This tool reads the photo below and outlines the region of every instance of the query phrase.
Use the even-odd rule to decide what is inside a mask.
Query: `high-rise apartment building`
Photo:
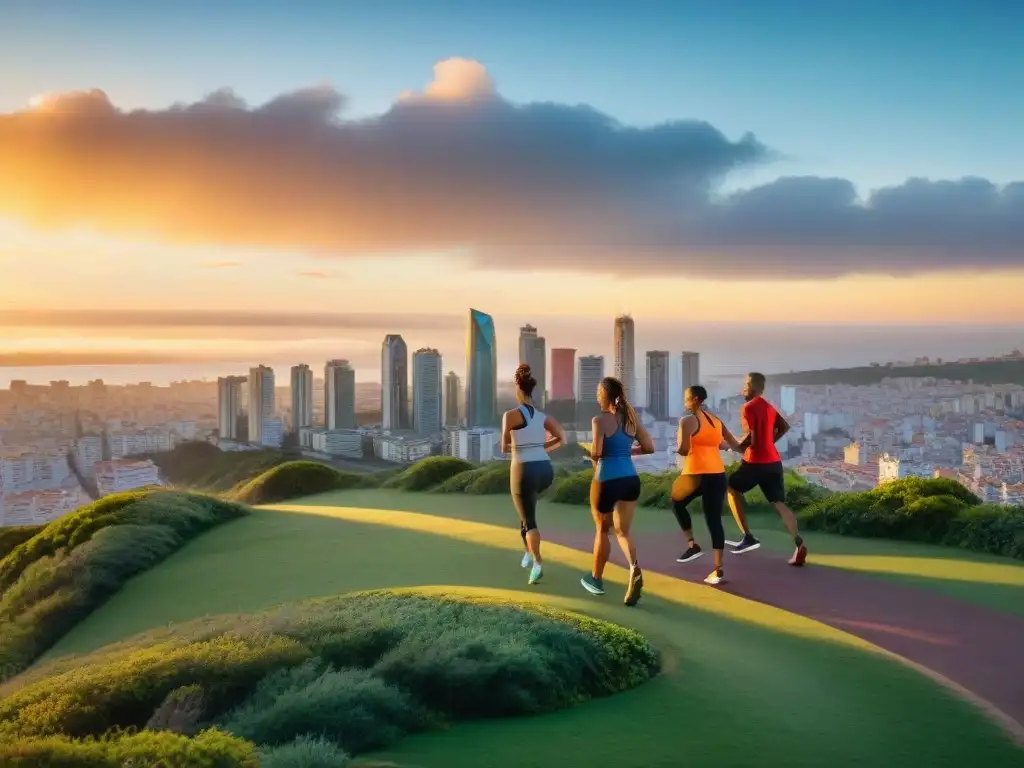
[[[291,367],[291,430],[296,433],[300,428],[312,426],[313,420],[313,373],[307,364],[302,364]]]
[[[355,372],[347,360],[335,359],[326,361],[324,375],[324,401],[325,427],[329,430],[356,429],[355,408]]]
[[[695,385],[700,384],[699,363],[699,353],[690,351],[683,351],[681,354],[682,380],[682,388],[683,392],[688,388]]]
[[[497,405],[497,352],[495,326],[491,316],[478,310],[470,309],[467,333],[467,371],[465,391],[466,402],[465,419],[469,427],[493,426],[498,423],[499,417]]]
[[[242,411],[243,387],[247,380],[245,376],[218,377],[218,431],[219,439],[229,441],[238,440],[238,419]]]
[[[274,421],[274,416],[276,404],[275,389],[275,376],[272,368],[261,365],[250,369],[248,380],[248,442],[256,444],[264,444],[264,429],[266,422]]]
[[[575,400],[575,360],[576,350],[569,348],[554,348],[551,352],[551,388],[549,394],[549,400]]]
[[[583,356],[579,357],[577,397],[579,403],[596,403],[598,386],[605,375],[605,360],[603,356],[594,356]]]
[[[459,425],[460,419],[461,388],[461,382],[458,376],[454,371],[450,371],[445,377],[444,384],[444,425],[447,427],[454,427]]]
[[[646,401],[649,412],[658,420],[666,420],[669,416],[670,372],[670,353],[666,351],[647,351],[646,356]]]
[[[528,324],[520,327],[519,344],[519,361],[530,365],[532,374],[538,383],[533,396],[534,401],[540,406],[544,405],[547,390],[546,361],[546,341],[544,337],[539,336],[536,328]]]
[[[615,318],[613,330],[614,376],[620,380],[623,385],[627,399],[634,398],[636,382],[635,375],[635,363],[636,359],[635,346],[635,333],[634,322],[631,316],[623,315]]]
[[[405,340],[398,334],[390,334],[385,337],[382,347],[381,362],[382,368],[381,387],[382,428],[386,430],[401,430],[410,428],[409,409],[409,399],[408,350]]]
[[[440,433],[442,428],[442,397],[443,393],[442,380],[442,359],[440,353],[435,349],[422,348],[413,354],[413,375],[412,422],[414,430],[421,435],[428,436]]]

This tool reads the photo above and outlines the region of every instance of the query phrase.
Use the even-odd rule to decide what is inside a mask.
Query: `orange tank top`
[[[698,421],[698,429],[690,438],[690,449],[684,463],[683,474],[692,475],[725,473],[725,467],[719,450],[723,439],[723,428],[721,422],[703,410],[697,415]]]

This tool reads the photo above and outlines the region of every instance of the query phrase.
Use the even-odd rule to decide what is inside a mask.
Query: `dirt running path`
[[[789,568],[783,556],[762,549],[740,556],[725,554],[726,584],[708,589],[718,589],[805,616],[860,637],[942,675],[996,706],[1024,727],[1024,619],[959,601],[953,598],[830,567],[814,567],[812,556],[806,568]],[[700,583],[713,567],[710,550],[697,561],[685,565],[676,563],[681,543],[663,535],[644,534],[636,536],[640,562],[646,570]],[[593,534],[544,530],[544,537],[550,541],[590,552]],[[613,541],[613,561],[624,566],[624,560]]]

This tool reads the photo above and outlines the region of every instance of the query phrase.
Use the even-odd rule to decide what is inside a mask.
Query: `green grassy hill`
[[[814,370],[771,375],[772,384],[783,384],[825,385],[829,384],[868,385],[879,384],[884,378],[932,378],[959,381],[973,381],[980,384],[1013,384],[1024,385],[1024,360],[1002,360],[968,363],[945,363],[937,365],[908,366],[904,367],[888,365]]]

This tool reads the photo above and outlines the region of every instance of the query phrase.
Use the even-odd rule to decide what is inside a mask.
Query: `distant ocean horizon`
[[[664,324],[647,324],[636,320],[636,377],[645,377],[645,351],[668,350],[674,355],[684,350],[699,351],[701,377],[704,381],[736,379],[753,370],[771,374],[911,360],[917,357],[953,359],[1001,355],[1024,347],[1024,327],[942,326],[716,326],[697,329],[681,323],[678,330]],[[338,348],[327,338],[322,346],[316,343],[299,351],[283,349],[269,341],[266,356],[251,361],[144,364],[22,366],[0,367],[0,387],[7,388],[12,380],[24,380],[37,386],[61,379],[78,386],[98,377],[111,385],[145,381],[161,386],[180,380],[215,380],[221,376],[246,374],[248,368],[263,363],[277,368],[279,386],[288,386],[288,367],[302,362],[310,365],[319,378],[327,359],[349,358],[361,383],[380,381],[379,345],[364,342],[354,355]],[[592,354],[605,355],[607,373],[612,373],[611,329],[551,320],[542,327],[549,349],[572,345],[580,356]],[[423,345],[441,349],[444,368],[463,375],[465,368],[465,336],[461,332],[432,330],[404,333],[410,353]],[[510,379],[519,360],[516,334],[499,329],[499,379]]]

